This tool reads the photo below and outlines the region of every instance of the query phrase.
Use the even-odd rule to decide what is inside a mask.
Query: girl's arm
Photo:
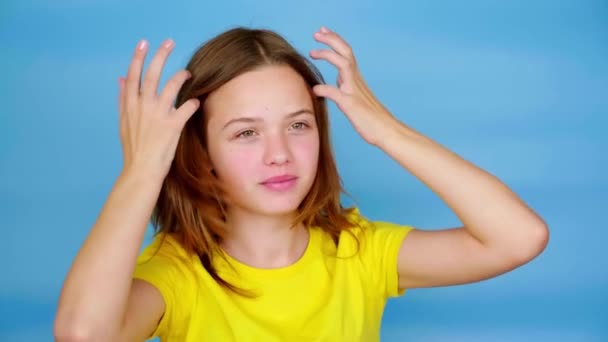
[[[429,287],[474,282],[501,274],[527,262],[542,252],[547,243],[549,234],[545,222],[538,216],[515,194],[498,179],[397,120],[375,97],[365,83],[358,69],[351,47],[335,32],[323,28],[313,37],[332,48],[311,51],[312,58],[325,60],[336,66],[339,72],[338,87],[317,84],[313,89],[316,94],[333,100],[347,117],[358,133],[369,143],[381,149],[435,192],[456,213],[464,227],[431,231],[413,230],[401,245],[398,260],[399,284],[401,288]]]
[[[378,146],[401,165],[434,191],[455,213],[464,225],[459,228],[429,231],[413,230],[401,245],[398,261],[399,282],[400,288],[432,287],[468,283],[496,276],[511,270],[529,261],[542,252],[548,241],[548,229],[543,220],[500,180],[400,122],[395,122],[380,132],[383,137]]]
[[[132,278],[137,256],[141,247],[149,218],[157,198],[162,183],[134,170],[136,172],[125,172],[119,176],[97,220],[77,255],[67,275],[62,289],[55,321],[54,332],[57,341],[105,341],[116,340],[125,328],[131,329],[130,334],[136,334],[142,340],[153,331],[164,310],[164,302],[159,292],[141,285],[132,284],[135,291],[131,294]],[[123,323],[127,309],[131,312],[130,322],[136,317],[142,323],[125,327]],[[128,302],[136,300],[143,296],[147,297],[136,307],[129,308]]]
[[[142,80],[142,71],[148,45],[143,40],[136,49],[126,79],[119,78],[120,135],[124,160],[123,169],[98,218],[77,255],[65,279],[60,298],[54,326],[54,333],[57,341],[106,341],[143,340],[153,331],[164,311],[165,304],[159,291],[143,281],[132,281],[136,260],[144,238],[145,232],[164,180],[172,162],[181,131],[186,122],[200,105],[196,99],[188,100],[177,109],[172,106],[179,90],[190,75],[184,70],[175,74],[168,82],[161,93],[156,94],[162,69],[173,46],[172,40],[167,40],[155,56]]]

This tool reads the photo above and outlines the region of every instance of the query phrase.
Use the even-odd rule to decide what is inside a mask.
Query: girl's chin
[[[254,202],[250,202],[245,205],[248,211],[253,212],[257,214],[268,215],[289,215],[295,213],[301,203],[302,199],[290,198],[269,198],[265,197],[258,200]]]

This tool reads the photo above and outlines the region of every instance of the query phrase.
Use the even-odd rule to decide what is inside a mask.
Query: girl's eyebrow
[[[263,119],[259,117],[240,117],[229,120],[223,127],[222,130],[226,129],[228,126],[234,123],[241,122],[251,123],[264,121],[263,120]],[[288,119],[299,115],[306,114],[313,115],[314,117],[314,113],[309,109],[300,109],[300,110],[293,112],[289,114],[284,118]]]

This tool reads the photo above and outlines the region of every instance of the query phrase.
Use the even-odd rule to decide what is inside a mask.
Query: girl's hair
[[[340,194],[345,193],[339,177],[330,142],[327,104],[324,98],[315,96],[312,90],[312,86],[324,83],[323,77],[315,66],[299,53],[282,37],[273,31],[238,27],[222,33],[198,48],[187,65],[187,70],[193,75],[182,87],[176,99],[175,108],[191,98],[199,98],[200,107],[187,122],[180,137],[173,162],[163,185],[152,216],[152,222],[156,233],[169,234],[177,240],[188,253],[195,253],[208,273],[222,286],[238,293],[245,294],[243,290],[221,278],[213,266],[212,259],[222,254],[219,244],[226,233],[225,220],[225,208],[229,204],[221,184],[215,176],[208,153],[206,132],[208,117],[205,112],[205,101],[209,94],[239,75],[268,65],[287,65],[301,75],[306,82],[313,104],[320,139],[319,160],[315,178],[310,190],[301,203],[294,224],[301,222],[308,227],[313,226],[319,227],[330,235],[336,244],[342,231],[347,231],[353,224],[347,217],[353,210],[343,208],[340,203]]]

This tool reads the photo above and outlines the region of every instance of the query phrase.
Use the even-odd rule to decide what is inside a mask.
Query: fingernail
[[[147,45],[147,41],[145,40],[141,40],[138,45],[138,49],[141,50],[145,49],[145,48]]]
[[[168,39],[164,42],[163,46],[166,48],[169,48],[173,46],[174,42],[172,39]]]
[[[326,27],[322,26],[320,29],[320,31],[324,33],[328,33],[329,31]]]

